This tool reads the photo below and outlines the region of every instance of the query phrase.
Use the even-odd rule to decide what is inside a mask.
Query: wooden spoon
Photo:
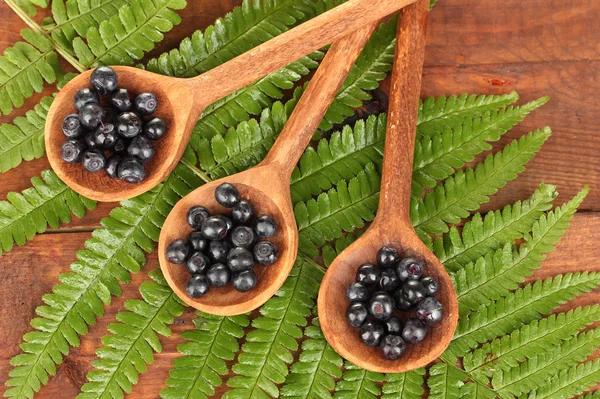
[[[321,284],[318,299],[318,311],[321,328],[329,344],[342,356],[358,366],[376,372],[404,372],[427,365],[443,352],[452,339],[458,321],[458,308],[456,295],[450,277],[441,263],[421,241],[412,227],[409,215],[409,210],[413,155],[425,40],[426,24],[430,0],[419,0],[401,11],[398,33],[398,40],[390,94],[389,116],[385,146],[380,200],[377,216],[367,231],[357,240],[339,255],[329,267]],[[384,358],[379,347],[368,347],[361,342],[358,329],[351,327],[346,320],[346,310],[349,304],[345,294],[347,286],[355,279],[356,271],[361,264],[374,263],[377,251],[384,245],[390,245],[401,251],[404,256],[415,256],[425,264],[425,274],[433,277],[439,283],[439,291],[436,297],[443,305],[444,316],[441,322],[429,328],[426,339],[415,345],[407,345],[407,350],[403,357],[395,361],[389,361]]]
[[[249,312],[266,302],[281,286],[287,277],[295,261],[298,245],[298,234],[290,194],[290,178],[295,166],[356,59],[377,25],[372,23],[333,43],[295,108],[291,116],[266,158],[257,166],[245,171],[207,184],[197,189],[178,202],[165,221],[160,236],[158,249],[161,268],[168,283],[178,296],[190,306],[208,313],[220,315],[234,315]],[[196,205],[207,207],[213,213],[230,213],[217,203],[214,196],[215,188],[225,182],[233,183],[241,193],[242,198],[250,200],[258,214],[269,214],[276,220],[278,232],[272,240],[277,245],[279,256],[277,263],[267,267],[254,266],[258,282],[254,289],[246,293],[238,292],[230,285],[222,288],[212,289],[202,298],[190,298],[185,291],[187,281],[190,277],[182,266],[167,262],[165,251],[169,243],[178,238],[186,238],[192,229],[186,224],[186,214],[189,208]]]
[[[189,140],[194,125],[205,108],[217,100],[253,82],[299,58],[386,16],[416,0],[351,0],[207,72],[194,78],[182,79],[159,75],[135,68],[117,66],[113,67],[117,73],[120,87],[126,88],[134,94],[152,90],[157,96],[159,107],[155,115],[167,122],[168,132],[166,136],[155,143],[156,156],[146,164],[146,177],[141,183],[131,184],[107,177],[104,172],[92,173],[85,171],[81,165],[71,165],[62,160],[60,154],[61,146],[66,140],[61,131],[62,120],[69,114],[75,112],[72,102],[74,94],[83,87],[89,87],[90,71],[84,72],[73,79],[59,92],[49,111],[45,128],[45,142],[48,158],[52,167],[61,180],[73,189],[88,198],[100,201],[116,201],[130,198],[148,191],[162,181],[176,166]]]

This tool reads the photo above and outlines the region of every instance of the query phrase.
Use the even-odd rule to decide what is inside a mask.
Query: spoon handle
[[[424,58],[425,38],[430,0],[418,0],[417,2],[401,10],[397,35],[396,57],[393,68],[388,111],[387,130],[384,151],[382,179],[380,191],[380,200],[376,220],[380,223],[389,223],[393,225],[402,222],[410,222],[410,201],[416,128]]]
[[[264,160],[262,165],[274,164],[283,176],[291,177],[294,168],[322,120],[326,112],[357,58],[376,27],[378,23],[372,23],[365,26],[332,44],[326,55],[299,101],[275,143]]]
[[[254,48],[195,78],[187,79],[194,96],[203,100],[197,102],[199,112],[207,105],[217,100],[318,49],[360,29],[364,26],[377,21],[407,5],[412,3],[416,0],[350,0]]]

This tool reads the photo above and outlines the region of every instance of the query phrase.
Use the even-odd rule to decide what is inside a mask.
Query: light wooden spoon
[[[152,90],[157,96],[159,107],[155,114],[167,122],[168,132],[164,138],[156,142],[156,156],[146,165],[146,178],[139,184],[129,184],[119,180],[108,178],[103,172],[93,173],[85,171],[81,165],[71,165],[62,160],[60,154],[61,146],[66,140],[61,131],[62,121],[68,114],[75,112],[72,101],[75,93],[83,87],[89,87],[90,71],[84,72],[73,79],[59,92],[49,111],[45,127],[45,142],[48,158],[52,167],[61,180],[74,190],[88,198],[100,201],[116,201],[130,198],[148,191],[162,181],[176,166],[189,140],[194,125],[206,107],[217,100],[318,49],[390,14],[416,0],[351,0],[335,8],[199,76],[187,79],[176,78],[154,74],[140,69],[125,67],[113,67],[117,73],[120,87],[126,88],[134,94]]]
[[[317,128],[330,104],[376,25],[372,23],[337,41],[332,45],[294,110],[291,116],[266,158],[257,166],[245,171],[207,184],[197,189],[178,202],[165,221],[160,236],[158,249],[161,268],[168,283],[178,296],[189,305],[205,312],[220,315],[234,315],[249,312],[266,302],[281,286],[287,277],[295,261],[298,245],[298,233],[290,196],[290,178],[295,166]],[[228,213],[214,198],[215,187],[225,182],[232,183],[237,187],[243,198],[251,201],[256,210],[256,214],[269,214],[276,220],[278,231],[272,241],[277,245],[279,256],[277,263],[267,267],[255,266],[258,282],[254,289],[246,293],[237,292],[231,285],[217,289],[211,289],[204,297],[195,299],[187,296],[185,289],[189,277],[184,267],[167,262],[165,251],[169,243],[178,238],[186,238],[192,229],[186,224],[186,214],[189,208],[196,205],[207,207],[212,213]]]
[[[442,264],[421,241],[412,227],[409,215],[409,209],[413,156],[425,41],[426,23],[430,0],[419,0],[401,11],[398,33],[398,40],[390,94],[389,115],[384,153],[383,171],[379,206],[375,220],[363,235],[339,255],[329,267],[321,284],[318,299],[318,312],[321,329],[330,345],[342,356],[358,366],[375,372],[403,372],[419,368],[433,361],[445,350],[452,338],[457,324],[458,314],[457,298],[450,278]],[[355,279],[356,271],[361,264],[374,263],[377,251],[384,245],[390,245],[403,252],[403,256],[414,256],[424,262],[426,275],[432,276],[438,283],[440,288],[436,297],[443,305],[444,314],[441,322],[431,327],[424,341],[415,345],[407,345],[407,350],[403,357],[395,361],[385,360],[379,347],[367,347],[360,341],[359,330],[350,326],[346,319],[347,300],[345,294],[347,286]]]

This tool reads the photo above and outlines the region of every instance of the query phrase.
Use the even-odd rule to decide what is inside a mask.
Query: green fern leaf
[[[56,54],[52,49],[52,43],[43,35],[24,28],[20,34],[26,42],[18,42],[14,45],[4,50],[4,55],[0,57],[0,111],[6,115],[10,113],[14,107],[23,106],[24,100],[32,96],[34,92],[42,92],[45,83],[55,83],[63,74]]]
[[[31,16],[35,16],[37,13],[37,7],[43,8],[47,7],[50,0],[5,0],[9,5],[13,9],[17,8],[21,10],[25,15]]]
[[[489,156],[473,169],[469,168],[464,171],[460,171],[437,186],[422,199],[411,199],[411,218],[418,234],[422,237],[429,235],[438,235],[448,231],[448,223],[458,223],[461,219],[469,216],[469,212],[478,208],[480,204],[488,201],[489,197],[524,170],[524,166],[535,154],[551,134],[550,129],[546,128],[524,136],[508,145],[500,152]]]
[[[425,193],[422,187],[434,187],[438,181],[444,179],[453,174],[456,169],[463,167],[466,162],[472,161],[475,155],[492,147],[487,142],[498,141],[502,135],[522,120],[531,112],[546,103],[550,98],[544,97],[519,107],[512,107],[486,112],[482,115],[466,119],[452,128],[448,127],[443,132],[422,136],[416,141],[415,150],[415,160],[413,166],[413,178],[412,195],[419,197]]]
[[[486,386],[485,386],[478,382],[468,382],[459,389],[461,389],[460,394],[460,399],[497,399],[497,394]]]
[[[458,271],[471,261],[475,261],[489,252],[499,248],[504,244],[522,237],[524,233],[532,230],[534,224],[544,212],[551,208],[551,203],[556,198],[557,193],[554,186],[542,184],[529,199],[522,202],[518,201],[513,205],[506,206],[503,210],[491,211],[484,218],[479,214],[475,214],[472,219],[464,224],[461,233],[457,227],[452,227],[448,233],[444,234],[442,238],[434,241],[433,248],[436,255],[449,271]]]
[[[493,375],[492,382],[493,389],[503,398],[511,398],[536,389],[545,384],[547,380],[566,368],[574,366],[585,360],[598,349],[598,345],[600,334],[600,329],[595,329],[586,333],[582,333],[564,342],[560,346],[547,348],[536,356],[529,358],[526,362],[506,370],[499,370]]]
[[[596,359],[561,371],[558,375],[551,379],[541,386],[535,391],[520,397],[520,398],[539,399],[568,399],[581,394],[597,384],[600,379],[600,359]],[[597,391],[592,394],[586,395],[585,399],[598,399],[600,395]]]
[[[382,399],[404,398],[409,399],[420,399],[424,392],[423,386],[424,380],[425,369],[421,368],[413,371],[403,373],[387,374],[385,376],[385,382],[382,388]]]
[[[356,366],[349,362],[345,362],[345,370],[341,379],[336,385],[334,395],[334,399],[352,399],[356,398],[367,399],[376,399],[381,393],[381,389],[379,385],[385,377],[382,374],[368,371]]]
[[[454,366],[444,363],[438,363],[429,368],[429,376],[427,380],[427,385],[429,389],[429,398],[434,399],[459,399],[461,394],[461,389],[468,377],[463,371]]]
[[[81,196],[67,186],[50,170],[41,172],[41,178],[35,177],[31,179],[32,187],[18,193],[11,192],[7,194],[7,201],[0,201],[0,256],[5,251],[10,251],[14,244],[22,245],[37,234],[46,231],[47,227],[58,228],[60,223],[67,223],[71,221],[71,212],[79,218],[83,217],[88,209],[95,209],[95,202]]]
[[[27,112],[25,117],[18,116],[14,119],[12,124],[4,124],[0,125],[0,173],[5,172],[19,165],[23,160],[27,161],[39,158],[45,153],[44,134],[45,119],[53,98],[51,97],[44,97],[33,109]]]
[[[186,7],[186,0],[142,0],[133,2],[120,8],[117,15],[113,15],[109,19],[102,21],[98,28],[94,27],[89,28],[85,36],[85,41],[79,36],[75,37],[72,42],[74,52],[81,63],[88,68],[106,64],[111,65],[133,65],[134,61],[141,59],[145,53],[153,49],[155,43],[163,40],[163,33],[169,31],[180,22],[180,18],[174,10],[180,10]]]
[[[511,93],[503,95],[491,95],[487,96],[483,95],[478,96],[465,94],[458,96],[452,96],[448,97],[442,96],[437,98],[433,97],[428,98],[420,103],[417,125],[417,135],[425,135],[442,131],[448,127],[452,127],[466,119],[472,118],[482,114],[488,111],[499,109],[511,104],[517,101],[519,97],[515,91]]]
[[[311,325],[304,330],[305,339],[302,343],[302,351],[297,361],[292,365],[290,374],[287,377],[285,383],[281,389],[281,396],[299,399],[304,398],[327,399],[332,398],[331,391],[333,391],[336,385],[335,380],[342,378],[342,372],[343,360],[326,341],[319,324],[317,317],[314,317]]]
[[[555,307],[570,300],[576,296],[596,288],[600,281],[600,273],[583,273],[566,274],[529,284],[493,302],[465,315],[460,319],[452,342],[444,354],[444,359],[451,360],[458,356],[462,356],[479,344],[512,331],[522,325],[549,313]]]
[[[541,217],[533,226],[531,235],[527,234],[524,242],[514,254],[509,244],[493,253],[481,258],[474,263],[470,263],[453,275],[458,298],[461,315],[475,309],[482,304],[486,305],[509,291],[517,289],[519,284],[523,282],[535,269],[539,268],[547,253],[551,252],[556,244],[569,226],[569,222],[588,192],[587,187],[568,203]]]
[[[227,380],[227,385],[233,389],[227,392],[223,398],[237,398],[276,397],[280,395],[278,385],[283,383],[288,373],[288,365],[293,362],[293,356],[291,352],[298,349],[298,341],[302,336],[302,331],[300,327],[304,327],[314,305],[320,281],[323,275],[322,270],[310,261],[298,258],[288,278],[280,290],[259,309],[262,316],[252,321],[253,330],[246,334],[246,342],[242,347],[242,352],[238,357],[238,363],[231,368],[237,375]]]
[[[68,353],[70,346],[79,346],[79,336],[87,334],[87,326],[94,323],[104,312],[104,305],[110,303],[111,296],[121,294],[120,282],[129,282],[131,272],[138,272],[145,263],[144,251],[151,252],[159,235],[159,229],[171,208],[183,196],[201,184],[197,176],[193,174],[184,166],[178,166],[163,184],[138,197],[122,202],[120,207],[111,210],[111,216],[102,220],[103,229],[95,230],[85,244],[86,249],[77,253],[77,261],[71,265],[71,272],[61,275],[59,284],[53,288],[53,293],[44,295],[43,300],[46,304],[35,309],[39,317],[32,320],[31,325],[35,330],[24,335],[22,347],[23,353],[12,358],[11,363],[15,368],[9,373],[10,378],[6,385],[13,387],[4,394],[9,397],[26,398],[33,396],[48,379],[48,375],[56,374],[56,367]]]
[[[350,232],[363,226],[365,221],[373,220],[377,207],[379,195],[380,177],[373,164],[369,164],[357,177],[352,179],[347,184],[344,180],[334,189],[322,194],[316,199],[295,204],[294,211],[299,231],[299,250],[311,258],[318,256],[318,247],[326,242],[342,236],[343,232]]]
[[[115,317],[119,322],[108,325],[111,335],[103,337],[102,342],[104,346],[99,348],[96,352],[98,359],[92,362],[94,369],[87,374],[88,382],[83,385],[78,398],[83,399],[90,398],[124,398],[124,393],[131,393],[133,385],[137,384],[139,373],[145,372],[147,365],[153,363],[153,352],[160,353],[163,348],[157,335],[170,336],[171,332],[169,325],[173,323],[174,319],[183,313],[183,307],[180,301],[169,287],[160,271],[152,271],[148,274],[154,281],[147,281],[141,284],[139,291],[143,300],[131,299],[125,302],[124,307],[130,311],[120,311]]]

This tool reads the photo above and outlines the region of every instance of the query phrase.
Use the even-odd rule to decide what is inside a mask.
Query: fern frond
[[[520,245],[517,251],[513,254],[510,243],[501,248],[492,255],[491,253],[475,262],[467,265],[453,275],[460,308],[460,314],[465,314],[481,305],[485,305],[508,292],[517,288],[533,271],[541,266],[541,262],[546,258],[546,254],[554,250],[554,246],[566,231],[574,214],[588,192],[587,187],[568,203],[542,216],[534,224],[532,228],[532,234],[527,234],[524,243]]]
[[[380,178],[373,164],[369,164],[359,175],[348,182],[344,181],[340,182],[336,188],[322,194],[316,199],[298,203],[293,207],[299,231],[299,250],[303,253],[312,258],[318,255],[317,247],[330,240],[341,237],[344,232],[350,232],[365,225],[365,221],[373,220],[378,205]]]
[[[54,97],[44,97],[33,109],[27,112],[25,117],[20,116],[15,118],[12,124],[7,123],[0,125],[0,173],[5,172],[19,165],[23,160],[27,161],[39,158],[45,153],[44,134],[45,119]]]
[[[483,217],[479,213],[474,215],[471,220],[465,223],[461,231],[456,227],[452,227],[449,232],[434,241],[433,250],[435,254],[449,271],[457,271],[469,262],[474,261],[505,244],[522,237],[525,232],[531,231],[535,222],[540,218],[543,213],[552,207],[551,203],[558,196],[554,186],[542,184],[533,194],[530,198],[522,202],[518,201],[512,205],[508,205],[501,210],[491,211]]]
[[[174,319],[183,313],[183,307],[181,302],[169,287],[160,271],[155,270],[149,273],[150,278],[155,281],[147,281],[142,283],[139,290],[143,300],[131,299],[125,302],[124,307],[129,311],[121,311],[115,316],[119,323],[113,323],[108,326],[111,335],[104,336],[102,340],[103,346],[96,350],[98,359],[92,362],[94,369],[87,374],[87,382],[81,388],[78,399],[95,398],[123,398],[125,393],[131,393],[133,385],[137,383],[140,373],[144,373],[148,365],[154,362],[153,352],[160,353],[162,348],[158,335],[170,336],[171,332],[169,325],[173,323]]]
[[[0,201],[0,256],[5,251],[10,251],[14,244],[22,245],[37,234],[45,232],[48,227],[58,228],[60,223],[67,223],[71,221],[71,213],[80,218],[84,216],[87,209],[95,209],[95,202],[81,196],[67,186],[50,170],[41,172],[41,178],[35,177],[31,179],[32,187],[18,193],[13,192],[7,193],[7,201]]]
[[[142,59],[144,53],[154,49],[154,43],[163,40],[163,33],[169,31],[182,20],[174,10],[182,10],[186,5],[186,0],[142,0],[129,3],[119,9],[118,14],[112,16],[108,19],[101,22],[98,28],[92,27],[87,30],[84,41],[79,35],[73,39],[72,44],[74,53],[82,64],[87,67],[94,67],[106,64],[133,65],[134,61]]]
[[[417,125],[417,135],[424,135],[442,131],[447,127],[451,127],[459,123],[464,119],[472,118],[488,111],[499,109],[516,102],[519,98],[516,92],[503,95],[473,95],[463,94],[459,96],[441,97],[430,97],[420,103]]]
[[[317,317],[314,317],[311,326],[307,327],[304,331],[305,338],[302,343],[302,350],[297,361],[291,367],[291,371],[281,389],[281,396],[299,399],[304,398],[327,399],[332,398],[331,391],[333,391],[336,385],[335,380],[342,377],[342,372],[343,360],[326,341],[319,324]]]
[[[553,346],[559,346],[562,341],[568,340],[589,324],[600,320],[600,305],[594,305],[589,307],[572,309],[564,313],[554,314],[539,320],[535,320],[512,332],[483,345],[475,350],[466,354],[463,358],[463,366],[469,374],[484,378],[492,375],[495,370],[504,369],[517,366],[527,359],[531,358]]]
[[[181,344],[176,349],[185,356],[177,358],[172,362],[174,367],[169,373],[169,377],[166,382],[168,387],[159,392],[162,399],[178,399],[207,398],[215,393],[214,388],[222,384],[221,376],[226,375],[230,369],[226,362],[235,359],[235,354],[239,349],[239,340],[244,334],[244,327],[248,327],[249,321],[246,315],[227,317],[216,316],[198,312],[199,317],[194,320],[195,329],[183,332],[181,336],[188,341]]]
[[[461,394],[461,389],[468,377],[463,371],[456,367],[442,362],[434,365],[429,369],[429,376],[427,379],[427,385],[429,389],[429,398],[434,399],[459,399]]]
[[[227,385],[233,389],[224,394],[224,398],[278,397],[280,393],[278,385],[283,383],[288,373],[288,365],[293,362],[293,356],[291,352],[298,349],[298,341],[302,336],[301,327],[305,326],[314,306],[319,284],[323,274],[322,270],[309,261],[298,258],[288,278],[280,290],[260,308],[261,317],[257,318],[252,321],[253,330],[246,335],[246,342],[242,347],[242,351],[238,357],[238,363],[231,368],[237,375],[227,380]]]
[[[460,399],[497,399],[497,394],[486,386],[476,381],[472,382],[468,382],[460,388]]]
[[[581,394],[597,384],[600,379],[600,359],[596,359],[561,371],[558,375],[551,379],[541,386],[535,391],[519,397],[523,399],[527,398],[534,399],[568,399]],[[586,395],[584,399],[598,399],[600,396],[599,390],[592,394]]]
[[[35,330],[24,335],[21,347],[24,353],[13,357],[10,364],[15,367],[9,374],[10,378],[6,385],[13,387],[4,394],[9,397],[29,398],[48,382],[48,375],[56,374],[56,367],[68,353],[71,346],[79,346],[79,336],[87,334],[87,326],[95,323],[97,317],[103,314],[105,305],[111,302],[111,296],[121,294],[120,282],[129,282],[131,273],[138,272],[145,263],[144,251],[151,252],[159,235],[159,230],[169,211],[180,198],[201,184],[200,180],[184,166],[178,166],[165,182],[141,196],[122,202],[121,206],[111,211],[111,216],[102,220],[103,228],[95,230],[85,244],[86,250],[77,252],[77,261],[71,265],[71,272],[61,275],[59,284],[53,288],[53,293],[43,296],[44,304],[35,310],[39,317],[32,320],[31,325]]]
[[[15,9],[16,6],[23,14],[30,16],[35,16],[37,13],[37,7],[43,8],[47,7],[50,0],[5,0],[11,8]]]
[[[4,55],[0,57],[0,111],[6,115],[10,113],[14,107],[23,106],[24,100],[32,96],[34,92],[42,92],[45,83],[55,83],[63,74],[57,55],[53,50],[51,41],[43,35],[28,29],[22,29],[21,35],[25,41],[19,42],[4,50]]]
[[[403,373],[387,374],[385,376],[385,382],[382,388],[382,399],[393,399],[397,398],[416,399],[420,399],[424,392],[423,384],[424,380],[425,369],[421,368],[413,371]]]
[[[413,178],[412,195],[419,197],[425,193],[422,187],[434,187],[438,181],[444,179],[453,174],[455,170],[463,167],[465,163],[473,160],[475,155],[492,147],[487,142],[497,141],[510,129],[525,118],[529,113],[546,103],[550,98],[544,97],[519,107],[502,108],[497,110],[488,111],[481,115],[466,119],[452,128],[448,127],[443,132],[421,136],[416,142],[413,169]]]
[[[585,360],[599,348],[600,328],[580,334],[564,342],[559,346],[547,348],[536,356],[517,366],[508,369],[495,372],[492,379],[492,385],[494,389],[502,398],[510,398],[536,389],[543,384],[550,378],[566,368],[574,366]]]
[[[423,237],[427,235],[438,235],[449,231],[447,223],[458,223],[461,219],[469,216],[469,212],[477,209],[480,204],[488,201],[489,197],[524,170],[524,166],[535,154],[551,134],[550,129],[546,128],[522,137],[506,146],[503,151],[489,156],[474,168],[469,168],[464,171],[460,171],[437,186],[421,200],[413,197],[411,201],[411,218],[417,232]]]
[[[381,393],[381,387],[378,385],[383,381],[384,377],[382,374],[365,370],[349,362],[345,362],[345,370],[341,379],[337,382],[333,398],[338,399],[352,399],[356,398],[367,399],[376,399]]]
[[[576,296],[596,288],[600,282],[600,273],[593,273],[583,272],[560,275],[527,285],[491,303],[465,315],[460,319],[452,342],[444,354],[446,359],[453,359],[452,356],[462,356],[479,344],[499,336],[509,333],[522,325],[549,313],[553,308],[570,300]]]

